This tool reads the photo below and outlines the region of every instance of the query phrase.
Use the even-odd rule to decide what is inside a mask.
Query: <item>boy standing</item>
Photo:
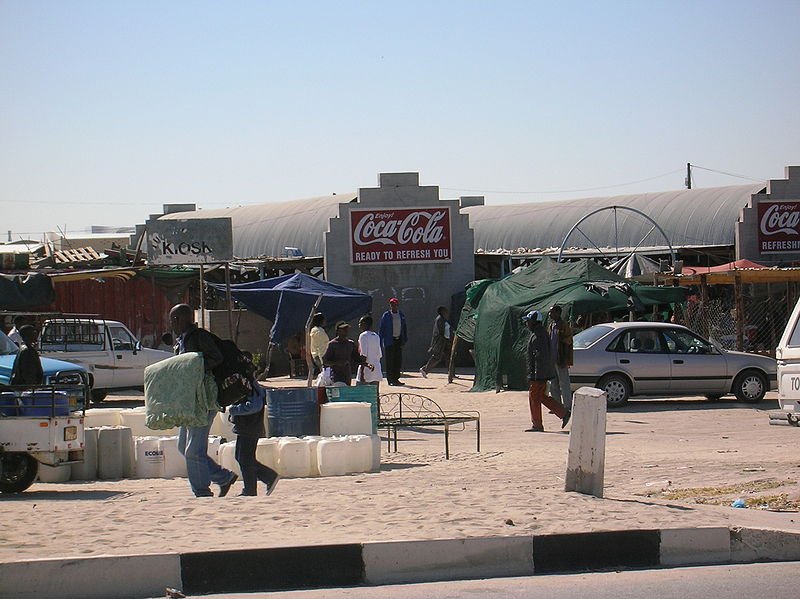
[[[358,338],[358,351],[366,360],[367,365],[359,365],[357,375],[356,384],[371,384],[378,387],[376,391],[379,395],[379,385],[382,378],[382,373],[380,361],[382,357],[381,343],[379,335],[371,330],[373,323],[373,318],[369,315],[364,315],[359,321],[359,329],[361,333]]]

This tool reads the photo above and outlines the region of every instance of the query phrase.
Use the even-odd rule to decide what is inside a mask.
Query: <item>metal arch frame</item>
[[[632,253],[641,245],[654,229],[658,230],[668,245],[670,253],[672,264],[674,264],[676,259],[674,248],[664,230],[648,215],[637,209],[625,206],[618,206],[614,205],[597,209],[585,215],[578,221],[571,228],[565,236],[558,253],[557,262],[561,262],[564,249],[569,238],[572,234],[576,230],[584,236],[604,258],[605,254],[600,249],[578,226],[591,217],[601,212],[613,209],[614,213],[615,245],[617,258],[619,258],[619,248],[617,222],[617,218],[616,214],[617,210],[625,210],[633,212],[639,215],[648,221],[653,225],[636,246]]]

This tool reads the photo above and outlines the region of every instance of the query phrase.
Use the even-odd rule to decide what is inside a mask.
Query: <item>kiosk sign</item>
[[[350,210],[351,242],[351,264],[363,264],[452,262],[452,251],[450,217],[450,207],[442,208],[417,208],[366,210]]]
[[[791,201],[789,202],[759,202],[758,207],[759,226],[758,235],[759,252],[763,253],[800,252],[800,201]]]
[[[232,242],[232,223],[230,218],[210,218],[206,219],[157,220],[148,224],[148,260],[150,264],[159,265],[209,264],[227,262],[233,259]]]

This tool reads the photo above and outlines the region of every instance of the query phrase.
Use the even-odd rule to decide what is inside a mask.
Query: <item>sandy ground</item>
[[[451,460],[444,460],[443,436],[438,429],[402,432],[398,453],[389,453],[384,442],[380,473],[309,479],[283,479],[271,497],[235,497],[242,488],[238,482],[228,498],[194,499],[184,478],[37,484],[21,495],[0,497],[4,525],[0,531],[0,561],[50,557],[167,552],[393,540],[560,533],[614,529],[743,525],[800,531],[800,513],[759,510],[758,506],[790,505],[800,499],[800,458],[797,454],[800,428],[769,425],[767,411],[776,408],[775,392],[755,408],[729,399],[714,403],[698,398],[635,400],[624,408],[608,412],[606,463],[606,497],[601,499],[563,491],[568,439],[555,416],[545,414],[546,433],[523,433],[530,423],[525,392],[470,393],[471,377],[464,375],[448,386],[445,374],[433,374],[427,379],[405,375],[406,391],[423,393],[437,400],[446,409],[480,410],[482,427],[481,453],[475,451],[475,427],[451,432]],[[140,405],[141,398],[115,395],[103,405]],[[752,509],[732,509],[729,502],[741,496]],[[284,379],[269,381],[274,386],[296,386],[300,382]]]

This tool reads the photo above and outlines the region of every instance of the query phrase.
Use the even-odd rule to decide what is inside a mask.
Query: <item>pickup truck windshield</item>
[[[0,331],[0,355],[12,355],[17,354],[19,350],[18,346],[6,335]]]

